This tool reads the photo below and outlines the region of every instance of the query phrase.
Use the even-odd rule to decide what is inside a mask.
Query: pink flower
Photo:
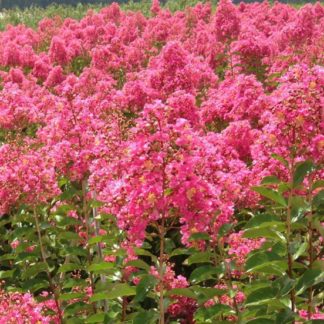
[[[160,11],[161,10],[159,0],[152,0],[151,11],[153,14],[157,15]]]
[[[13,249],[15,249],[20,245],[20,241],[19,240],[15,240],[10,243],[12,244],[10,244]]]
[[[240,29],[240,20],[238,14],[237,9],[230,0],[221,0],[218,5],[214,23],[215,25],[216,36],[218,41],[230,41],[234,39],[238,36]]]

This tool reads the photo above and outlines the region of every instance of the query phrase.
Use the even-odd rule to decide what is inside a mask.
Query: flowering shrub
[[[7,27],[0,35],[0,276],[3,281],[0,292],[0,323],[115,323],[119,322],[150,323],[305,323],[322,319],[323,244],[324,52],[324,7],[319,3],[298,9],[279,3],[232,4],[229,0],[220,0],[215,13],[207,3],[173,13],[154,0],[148,17],[136,11],[124,11],[115,3],[97,13],[90,11],[79,21],[69,18],[42,19],[35,31],[23,25]]]

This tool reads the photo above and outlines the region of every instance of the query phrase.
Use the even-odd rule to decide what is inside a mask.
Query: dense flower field
[[[22,25],[7,27],[0,37],[0,323],[225,323],[230,322],[256,324],[313,323],[323,320],[323,277],[324,143],[324,6],[318,3],[297,9],[280,3],[233,4],[228,0],[221,0],[215,12],[208,3],[172,13],[154,0],[149,18],[139,12],[123,11],[115,3],[97,13],[90,12],[79,21],[71,19],[44,18],[35,30]]]

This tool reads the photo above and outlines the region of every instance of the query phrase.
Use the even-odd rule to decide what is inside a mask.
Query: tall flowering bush
[[[22,25],[8,26],[0,35],[0,277],[0,323],[207,323],[311,323],[322,318],[323,250],[323,228],[324,68],[324,6],[319,3],[306,5],[299,9],[280,3],[233,4],[230,0],[221,0],[215,10],[207,3],[173,12],[154,0],[148,17],[139,12],[124,11],[115,3],[98,12],[90,11],[81,20],[53,18],[44,18],[35,30]]]

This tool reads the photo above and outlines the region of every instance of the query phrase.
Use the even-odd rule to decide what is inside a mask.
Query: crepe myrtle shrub
[[[323,125],[324,86],[323,51],[324,9],[322,3],[308,4],[299,9],[282,3],[233,4],[228,0],[221,0],[215,9],[207,2],[173,12],[155,0],[149,13],[124,11],[115,2],[97,12],[90,11],[80,19],[45,18],[33,29],[23,25],[8,26],[0,36],[0,323],[247,323],[314,323],[322,321],[323,293]]]

